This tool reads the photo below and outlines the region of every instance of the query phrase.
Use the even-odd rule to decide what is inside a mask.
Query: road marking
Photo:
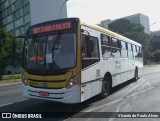
[[[131,92],[133,91],[143,83],[145,82],[145,79],[143,80],[139,83],[129,90],[127,90],[129,91],[125,93],[124,96],[125,97]]]
[[[107,110],[107,108],[116,103],[122,101],[126,99],[134,96],[145,92],[150,90],[156,87],[152,87],[150,88],[149,88],[145,90],[143,90],[139,92],[133,94],[125,97],[126,98],[123,97],[116,100],[112,101],[108,103],[94,108],[83,111],[85,112],[92,112],[99,109],[104,108],[106,108]],[[135,87],[134,88],[134,89],[138,87],[138,86],[144,82],[146,81],[143,81],[140,83]],[[134,90],[129,90],[132,91]],[[130,93],[130,92],[129,91],[129,93]],[[108,107],[107,107],[107,106],[108,106]]]
[[[149,88],[141,91],[128,96],[125,98],[129,98],[134,96],[148,91],[152,89],[157,88],[153,86]]]
[[[0,105],[0,107],[1,107],[13,104],[14,103],[8,103]]]
[[[118,102],[124,100],[123,98],[120,98],[114,101],[112,101],[108,103],[94,108],[83,111],[85,112],[91,112],[98,109],[103,108],[107,106],[109,106]]]
[[[139,81],[138,82],[132,83],[127,87],[123,89],[123,88],[117,92],[114,93],[114,95],[110,95],[110,97],[116,97],[114,96],[122,94],[125,95],[122,93],[127,92],[125,94],[129,91],[130,93],[135,86],[137,87],[143,83],[144,81],[145,83],[144,79],[139,79]]]
[[[2,86],[6,86],[19,84],[22,82],[16,82],[18,83],[13,83],[5,84],[1,84],[0,87]]]
[[[21,90],[14,90],[16,91],[11,91],[1,92],[0,95],[3,94],[12,92],[11,93],[17,92],[21,92]]]

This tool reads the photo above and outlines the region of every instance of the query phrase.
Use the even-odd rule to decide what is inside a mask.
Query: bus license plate
[[[42,96],[49,96],[49,93],[48,92],[44,92],[43,91],[39,92],[39,95]]]

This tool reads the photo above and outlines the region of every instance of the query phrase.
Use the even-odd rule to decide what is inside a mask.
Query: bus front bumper
[[[22,88],[23,96],[29,98],[41,99],[54,101],[58,102],[67,103],[71,104],[69,103],[79,103],[81,102],[80,93],[81,95],[80,90],[80,85],[76,85],[68,89],[67,88],[57,89],[45,89],[32,87],[27,85],[26,87],[22,82]],[[40,92],[44,92],[44,93],[48,92],[46,93],[49,95],[45,96],[40,95]]]

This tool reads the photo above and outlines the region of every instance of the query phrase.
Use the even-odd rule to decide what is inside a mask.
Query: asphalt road
[[[67,113],[63,118],[54,120],[70,120],[74,121],[81,120],[90,121],[94,120],[117,121],[156,121],[160,120],[160,119],[154,118],[116,118],[115,119],[113,115],[112,118],[91,118],[94,117],[101,117],[98,115],[102,115],[102,113],[97,113],[98,112],[160,112],[160,93],[159,95],[160,89],[160,66],[154,66],[150,67],[146,67],[144,68],[144,72],[140,77],[140,78],[136,83],[131,80],[125,83],[114,88],[113,87],[112,93],[110,96],[104,99],[101,99],[97,96],[88,100],[87,101],[80,104],[76,104],[70,105],[58,103],[50,101],[41,100],[29,99],[22,97],[21,88],[21,84],[8,85],[0,86],[0,112],[63,112],[62,115],[66,112],[73,112],[71,113]],[[87,118],[70,118],[73,117],[80,116],[80,117],[88,113],[81,114],[83,113],[80,112],[95,112],[95,113],[91,113]]]

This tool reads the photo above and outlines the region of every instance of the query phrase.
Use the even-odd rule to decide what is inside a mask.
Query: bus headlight
[[[69,80],[66,86],[67,89],[73,87],[75,84],[76,86],[76,84],[78,80],[78,74],[73,76],[72,76]]]
[[[22,82],[26,87],[27,85],[27,81],[25,76],[23,74],[21,79],[22,81]]]

